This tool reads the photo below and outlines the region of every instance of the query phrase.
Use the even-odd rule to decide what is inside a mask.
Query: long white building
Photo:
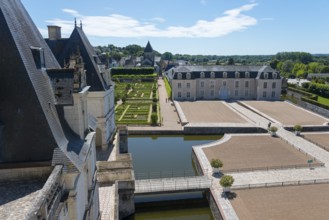
[[[177,100],[200,100],[204,99],[209,100],[213,99],[226,100],[238,100],[243,99],[252,100],[279,100],[281,92],[282,80],[279,72],[276,71],[269,66],[180,66],[170,69],[165,73],[172,87],[172,99]]]

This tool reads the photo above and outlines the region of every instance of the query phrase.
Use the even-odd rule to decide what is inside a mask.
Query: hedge
[[[172,98],[172,90],[169,82],[167,78],[165,77],[164,76],[165,89],[166,87],[167,94],[170,99]]]
[[[315,94],[325,97],[325,98],[329,98],[329,85],[326,84],[312,83],[309,86],[308,91]]]
[[[319,102],[309,98],[310,97],[303,96],[301,99],[302,101],[307,102],[309,103],[323,108],[329,110],[329,106],[325,105],[321,103],[319,103]]]
[[[154,68],[150,67],[146,67],[144,68],[112,68],[111,71],[112,76],[117,75],[150,75],[154,74]]]

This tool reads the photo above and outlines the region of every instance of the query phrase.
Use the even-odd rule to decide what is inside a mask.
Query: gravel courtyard
[[[224,172],[234,172],[240,169],[260,169],[282,166],[287,167],[296,165],[299,166],[307,165],[307,160],[313,159],[296,149],[280,139],[269,135],[248,135],[244,136],[234,135],[229,140],[221,144],[202,149],[210,162],[212,158],[216,158],[221,159],[224,165],[221,169]]]
[[[178,102],[184,113],[186,118],[189,123],[248,123],[247,120],[242,117],[237,113],[220,101],[200,101],[190,102],[184,101],[186,102]]]
[[[316,134],[306,133],[307,134],[302,134],[304,138],[320,146],[326,150],[329,151],[329,133]]]
[[[322,220],[327,220],[329,215],[329,184],[317,184],[313,185],[305,185],[267,188],[261,188],[242,190],[235,190],[234,192],[236,197],[231,199],[230,201],[240,220],[262,220],[266,219],[277,220],[287,219],[292,220],[307,220],[311,219]]]
[[[273,102],[269,101],[244,101],[242,102],[252,107],[274,119],[278,121],[284,125],[297,125],[295,124],[304,125],[322,125],[329,122],[329,120],[315,114],[313,114],[301,108],[295,106],[286,102],[277,101]]]

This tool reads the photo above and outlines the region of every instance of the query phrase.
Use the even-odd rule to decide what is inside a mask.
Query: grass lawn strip
[[[126,112],[130,106],[129,104],[122,114],[118,121],[122,121],[121,120],[125,115]]]

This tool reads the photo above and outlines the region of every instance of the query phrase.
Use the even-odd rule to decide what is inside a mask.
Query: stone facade
[[[166,72],[166,76],[171,84],[172,90],[172,96],[174,100],[209,100],[214,99],[227,100],[231,99],[236,100],[246,99],[267,100],[279,100],[281,92],[281,88],[282,80],[279,73],[267,66],[181,66],[179,67],[170,69]]]

